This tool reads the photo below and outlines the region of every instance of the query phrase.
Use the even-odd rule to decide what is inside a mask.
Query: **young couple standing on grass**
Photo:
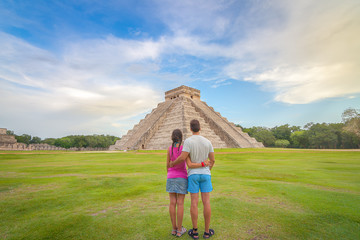
[[[213,147],[210,141],[200,135],[200,124],[198,120],[191,120],[190,127],[193,135],[185,140],[183,146],[181,145],[182,141],[182,133],[179,129],[175,129],[172,134],[172,144],[169,148],[167,154],[167,178],[166,191],[169,192],[170,201],[169,210],[173,230],[172,235],[180,237],[188,230],[182,226],[185,194],[190,192],[191,202],[190,212],[192,221],[193,228],[188,231],[189,236],[195,239],[199,239],[197,220],[198,222],[198,213],[199,189],[201,192],[201,197],[204,208],[205,229],[203,238],[209,238],[214,234],[214,230],[209,228],[211,216],[210,197],[210,192],[213,190],[211,182],[211,170],[214,164],[215,160]],[[186,172],[186,165],[189,167]]]

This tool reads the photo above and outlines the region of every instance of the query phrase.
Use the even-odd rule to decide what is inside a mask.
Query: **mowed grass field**
[[[117,152],[94,152],[90,153],[68,152],[43,152],[0,152],[0,239],[169,239],[173,239],[168,211],[168,195],[165,190],[166,179],[165,158],[165,151]],[[211,194],[212,216],[211,228],[215,229],[214,239],[360,239],[360,151],[339,151],[260,149],[225,149],[216,151],[216,163],[212,172],[212,178],[214,190]],[[190,198],[188,194],[185,200],[184,226],[191,229],[190,206]],[[200,240],[204,229],[202,208],[200,208],[199,222]],[[191,239],[188,235],[184,235],[181,239]]]

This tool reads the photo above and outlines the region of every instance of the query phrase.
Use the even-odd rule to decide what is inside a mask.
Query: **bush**
[[[290,145],[290,142],[288,140],[284,139],[278,139],[280,140],[276,140],[275,143],[275,147],[285,148]]]

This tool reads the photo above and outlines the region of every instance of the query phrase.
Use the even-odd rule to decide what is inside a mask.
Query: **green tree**
[[[300,130],[302,131],[296,131],[292,133],[290,139],[291,139],[292,147],[299,148],[307,148],[309,145],[308,135],[306,131],[304,130]]]
[[[328,124],[324,123],[321,124],[317,123],[318,124],[313,124],[308,131],[309,141],[310,147],[313,148],[322,148],[320,149],[327,148],[336,148],[338,142],[338,138],[336,134],[332,131]]]
[[[290,127],[291,133],[298,131],[301,131],[301,127],[299,126],[292,126]]]
[[[256,126],[249,128],[243,128],[243,132],[248,133],[249,135],[249,136],[253,137],[255,136],[255,132],[256,133],[263,130],[268,130],[268,128],[264,127],[254,127]]]
[[[55,147],[55,143],[56,139],[54,138],[47,138],[43,140],[42,139],[42,143],[45,143],[50,145],[54,145]]]
[[[349,108],[345,110],[342,115],[342,119],[345,124],[344,130],[355,134],[360,137],[360,111],[353,108]]]
[[[337,148],[342,148],[342,135],[344,134],[342,134],[344,126],[344,124],[342,123],[331,123],[329,124],[328,125],[328,126],[331,132],[335,134],[337,137],[336,149]]]
[[[348,122],[355,118],[359,118],[360,117],[360,113],[359,110],[352,108],[347,108],[342,114],[342,119],[344,123]]]
[[[29,145],[31,140],[31,135],[25,134],[20,135],[22,136],[16,136],[15,134],[15,137],[17,141],[17,142],[21,143],[25,143],[25,144]]]
[[[42,142],[41,138],[36,136],[34,137],[32,137],[31,141],[30,139],[30,144],[38,144]]]
[[[284,139],[279,139],[275,141],[275,147],[285,148],[289,146],[290,144],[290,142],[288,140]]]
[[[107,148],[115,143],[115,141],[121,139],[118,137],[106,135],[72,135],[65,137],[61,138],[54,141],[53,145],[66,148],[76,147],[77,148],[87,147],[98,148],[96,147],[103,148]]]
[[[87,145],[87,147],[97,147],[98,142],[98,138],[94,135],[88,135],[90,136],[85,136],[85,139],[84,139]]]
[[[81,135],[76,135],[78,136],[71,136],[73,137],[74,147],[80,148],[84,147],[88,147],[88,144],[86,140],[85,136]]]
[[[273,134],[270,130],[266,129],[263,129],[258,131],[253,135],[258,142],[262,142],[266,147],[273,146],[276,140],[275,136]]]
[[[67,148],[67,149],[73,147],[73,144],[71,138],[67,137],[62,137],[64,138],[59,138],[55,140],[54,145],[58,147]]]
[[[309,130],[312,126],[313,125],[315,124],[312,122],[308,123],[304,126],[304,129]]]
[[[358,136],[354,133],[347,131],[343,130],[341,134],[342,143],[341,147],[351,149],[360,148],[360,137]]]
[[[8,135],[15,135],[14,132],[15,131],[7,130],[6,133]]]
[[[290,141],[290,137],[292,132],[292,130],[289,126],[289,124],[284,124],[286,125],[277,126],[271,129],[276,139],[285,139],[289,141]]]

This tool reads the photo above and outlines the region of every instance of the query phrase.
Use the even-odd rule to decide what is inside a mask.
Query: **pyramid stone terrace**
[[[190,122],[193,118],[199,120],[201,128],[200,134],[210,140],[215,148],[254,148],[263,147],[262,143],[257,141],[246,133],[242,132],[241,128],[236,127],[234,123],[230,122],[218,112],[215,112],[213,108],[209,106],[204,102],[200,100],[200,91],[196,89],[184,86],[179,87],[165,92],[165,101],[158,104],[159,105],[155,108],[131,130],[113,145],[108,149],[115,150],[157,149],[166,149],[172,144],[171,137],[172,131],[177,128],[182,131],[184,140],[192,135],[190,128]]]

